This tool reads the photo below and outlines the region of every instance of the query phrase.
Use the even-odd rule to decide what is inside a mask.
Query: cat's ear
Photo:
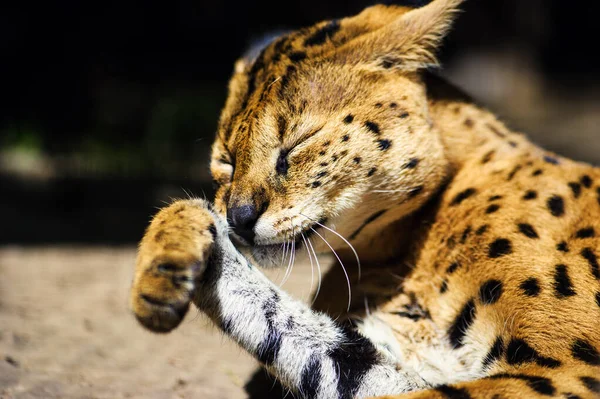
[[[357,64],[364,64],[370,68],[413,70],[437,64],[436,54],[439,46],[449,30],[463,0],[434,0],[425,6],[408,10],[404,7],[386,7],[378,6],[370,8],[353,18],[358,23],[362,17],[366,24],[376,27],[371,31],[359,36],[338,48],[335,55],[341,62]],[[385,22],[377,27],[376,21]]]
[[[280,30],[272,31],[252,40],[244,53],[236,62],[234,68],[236,73],[240,73],[253,64],[263,50],[281,36],[288,34],[291,31]]]

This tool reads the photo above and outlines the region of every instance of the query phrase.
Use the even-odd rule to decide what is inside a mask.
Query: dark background
[[[208,153],[234,61],[253,40],[268,31],[301,27],[325,19],[353,14],[375,2],[359,1],[331,2],[304,0],[274,4],[243,1],[99,2],[14,2],[0,6],[1,87],[0,92],[0,218],[4,225],[0,232],[0,244],[79,243],[131,243],[139,240],[151,214],[169,198],[190,194],[212,196],[208,166]],[[470,0],[443,49],[444,74],[503,116],[512,127],[525,131],[536,141],[561,154],[600,164],[600,145],[597,134],[600,121],[600,89],[597,57],[598,37],[596,21],[600,11],[599,2],[569,2],[554,0]],[[394,4],[427,3],[413,0]]]

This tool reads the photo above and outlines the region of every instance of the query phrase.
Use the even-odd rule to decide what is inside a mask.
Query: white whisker
[[[312,291],[314,283],[314,267],[312,258],[311,253],[309,249],[307,241],[305,236],[302,232],[301,235],[303,241],[309,258],[311,269],[311,281],[310,285],[309,294],[308,294],[310,297],[310,292]]]
[[[340,264],[345,275],[347,281],[348,289],[348,298],[349,296],[347,311],[351,310],[350,309],[351,303],[351,283],[348,274],[344,265],[337,253],[333,248],[322,235],[319,234],[315,229],[311,227],[311,230],[321,238],[324,242],[331,250]]]
[[[359,257],[355,249],[351,243],[345,238],[335,230],[330,228],[319,222],[314,220],[307,216],[301,213],[299,214],[313,221],[318,225],[323,228],[331,232],[337,236],[345,242],[353,252],[357,262],[358,275],[358,279],[360,282],[362,272],[361,271],[361,265]]]
[[[317,289],[311,303],[311,307],[315,302],[320,292],[322,280],[320,263],[311,241],[310,238],[307,238],[308,243],[313,253],[317,267],[318,277]]]

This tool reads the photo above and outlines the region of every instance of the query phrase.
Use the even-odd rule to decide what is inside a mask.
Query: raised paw
[[[139,322],[145,327],[154,332],[163,333],[169,332],[180,324],[188,310],[196,282],[205,270],[207,261],[215,241],[216,231],[214,217],[208,209],[209,204],[201,200],[181,200],[174,203],[158,212],[147,229],[139,246],[134,278],[130,298],[130,306]]]

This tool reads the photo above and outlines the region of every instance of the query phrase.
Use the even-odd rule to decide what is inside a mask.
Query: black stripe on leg
[[[337,390],[340,398],[353,398],[361,383],[364,376],[380,359],[377,351],[372,342],[354,330],[348,327],[342,327],[344,336],[343,340],[327,354],[334,361],[334,367],[338,370],[339,378],[337,384]]]
[[[440,385],[434,389],[442,395],[447,399],[470,399],[472,398],[466,389],[462,388],[457,388],[447,385]]]
[[[321,362],[318,356],[312,356],[308,361],[303,370],[301,376],[299,390],[301,397],[312,398],[316,397],[321,379]]]
[[[486,377],[489,379],[516,379],[521,380],[526,382],[529,387],[538,393],[542,395],[548,396],[552,396],[556,393],[556,389],[553,385],[551,380],[544,377],[532,376],[524,374],[515,374],[504,373]]]
[[[271,290],[271,298],[264,303],[263,307],[264,313],[267,324],[267,334],[264,340],[257,346],[256,355],[260,362],[266,365],[272,364],[275,360],[282,344],[282,333],[274,326],[274,318],[277,312],[277,306],[280,300],[278,293],[274,290]]]
[[[584,376],[579,378],[589,391],[600,394],[600,380],[596,378],[587,376]]]

